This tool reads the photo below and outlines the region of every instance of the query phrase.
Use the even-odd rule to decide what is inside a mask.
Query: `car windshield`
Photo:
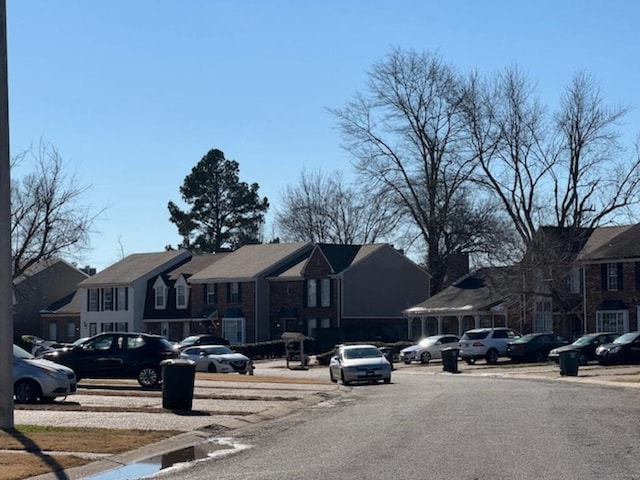
[[[588,345],[594,342],[595,338],[594,336],[584,336],[579,338],[573,342],[573,345],[580,346]]]
[[[639,336],[638,332],[631,332],[622,335],[614,340],[613,343],[616,344],[627,344],[632,342]]]
[[[380,350],[374,347],[362,347],[364,348],[359,348],[345,349],[344,353],[344,357],[348,359],[369,358],[374,358],[383,356]]]
[[[34,356],[23,349],[15,345],[13,345],[13,356],[14,358],[23,359],[31,359],[35,358]]]
[[[198,338],[197,336],[189,336],[191,337],[187,337],[180,342],[181,345],[190,345],[196,342]]]
[[[202,350],[208,354],[212,354],[216,355],[229,354],[234,353],[233,351],[226,347],[222,346],[217,346],[215,347],[209,347]]]
[[[434,344],[435,344],[438,339],[439,338],[430,337],[428,337],[423,339],[417,344],[423,347],[430,346]]]
[[[489,332],[488,330],[484,330],[482,331],[469,331],[464,334],[462,338],[462,340],[478,340],[486,338]]]

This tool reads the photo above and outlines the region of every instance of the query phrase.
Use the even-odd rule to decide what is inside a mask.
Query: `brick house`
[[[230,254],[226,258],[191,277],[191,282],[207,284],[218,293],[218,310],[224,335],[233,343],[278,339],[286,331],[299,332],[314,336],[326,333],[333,341],[346,336],[371,339],[385,335],[396,339],[404,337],[402,309],[428,294],[430,276],[390,245],[332,245],[307,243],[247,245]]]

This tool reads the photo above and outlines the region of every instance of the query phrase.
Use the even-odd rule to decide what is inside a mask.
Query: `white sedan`
[[[253,363],[249,358],[242,354],[233,351],[226,346],[222,345],[201,345],[187,348],[180,353],[180,358],[191,360],[196,363],[196,371],[216,373],[233,373],[248,374],[253,375]]]
[[[433,359],[442,359],[442,349],[450,347],[457,347],[460,340],[458,336],[454,335],[436,335],[424,338],[414,345],[408,347],[401,350],[400,355],[400,361],[409,364],[413,361],[418,361],[423,364],[427,364]]]
[[[331,381],[336,382],[340,380],[343,385],[348,385],[353,382],[376,382],[380,380],[387,384],[391,382],[391,365],[381,351],[376,347],[372,345],[348,345],[339,347],[336,355],[330,360],[329,371]]]

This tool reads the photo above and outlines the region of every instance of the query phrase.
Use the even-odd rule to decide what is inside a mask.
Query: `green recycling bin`
[[[190,360],[184,359],[171,359],[161,362],[163,383],[162,388],[163,408],[173,410],[191,410],[192,408],[195,378],[195,373],[196,363]]]
[[[560,375],[565,376],[578,376],[580,354],[580,350],[565,350],[560,352],[559,359]]]
[[[441,350],[442,359],[443,365],[443,370],[452,373],[458,373],[458,357],[459,349],[454,347],[449,347]]]

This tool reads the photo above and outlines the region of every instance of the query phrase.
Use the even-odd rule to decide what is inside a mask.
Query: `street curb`
[[[207,427],[177,435],[173,437],[126,452],[110,456],[100,460],[66,470],[29,477],[30,480],[76,480],[102,474],[115,469],[178,450],[203,444],[216,437],[231,437],[239,435],[243,430],[257,424],[290,415],[326,401],[339,397],[348,391],[337,386],[333,391],[316,393],[285,406],[278,406],[265,411],[237,419],[223,419],[219,422],[210,425],[210,427],[221,426],[229,430],[224,431],[206,432]]]

